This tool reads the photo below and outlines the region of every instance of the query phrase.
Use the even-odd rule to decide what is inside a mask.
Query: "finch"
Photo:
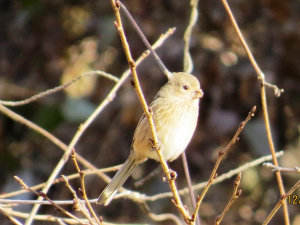
[[[185,150],[191,139],[196,128],[199,111],[199,102],[203,95],[198,79],[194,76],[190,74],[180,72],[178,73],[173,73],[169,80],[165,85],[161,87],[150,106],[153,112],[153,119],[157,135],[161,145],[161,150],[165,159],[172,162],[175,159]],[[111,201],[118,190],[124,183],[131,174],[137,165],[149,158],[159,161],[156,151],[151,150],[152,146],[149,140],[153,138],[147,117],[143,115],[139,122],[135,131],[129,157],[100,195],[97,201],[97,204],[101,204],[108,205]]]

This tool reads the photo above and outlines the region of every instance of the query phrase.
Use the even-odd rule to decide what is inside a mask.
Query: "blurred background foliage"
[[[128,67],[114,23],[114,15],[109,1],[55,0],[0,0],[0,100],[17,101],[62,84],[85,72],[93,70],[102,70],[118,76]],[[187,150],[193,184],[206,181],[216,160],[217,152],[227,145],[238,126],[253,106],[257,105],[257,113],[242,132],[241,139],[231,150],[220,166],[219,175],[269,153],[264,124],[261,113],[260,86],[255,73],[243,49],[220,1],[212,0],[201,0],[199,6],[200,15],[191,40],[191,51],[194,63],[193,74],[199,78],[205,94],[201,102],[198,128]],[[285,149],[285,155],[279,160],[282,166],[299,166],[300,156],[299,146],[300,94],[300,36],[300,1],[268,0],[237,0],[228,2],[253,53],[266,76],[266,80],[285,90],[281,98],[275,98],[272,90],[268,90],[268,105],[276,149]],[[129,80],[120,90],[114,99],[85,133],[76,146],[76,151],[99,168],[107,167],[123,163],[128,155],[133,133],[143,111]],[[11,192],[20,188],[12,175],[18,175],[30,186],[46,181],[63,152],[45,138],[3,115],[0,115],[0,192]],[[113,82],[104,78],[89,76],[78,81],[66,90],[13,110],[49,131],[65,143],[69,143],[79,126],[103,100],[113,86]],[[125,4],[142,29],[151,44],[170,27],[177,27],[176,31],[157,52],[171,72],[181,71],[183,63],[183,35],[189,20],[189,1],[165,0],[144,1],[126,0]],[[222,223],[235,225],[261,224],[280,197],[274,173],[260,166],[243,172],[241,187],[243,191],[242,195],[233,205]],[[154,223],[131,200],[117,199],[108,207],[95,207],[104,220],[121,223]],[[213,224],[216,216],[220,214],[231,196],[234,178],[212,186],[205,199],[200,211],[203,224]],[[139,76],[147,101],[151,101],[159,88],[166,82],[166,78],[150,57],[138,67]],[[134,188],[134,182],[145,176],[157,167],[158,163],[149,160],[138,168],[125,186],[149,195],[169,190],[168,185],[161,182],[162,172],[139,188]],[[146,48],[129,22],[124,18],[125,31],[135,60]],[[89,198],[96,198],[106,184],[95,176],[89,176],[86,180]],[[168,198],[149,204],[154,213],[178,213]],[[63,183],[52,186],[49,196],[54,199],[73,199]],[[181,189],[186,186],[181,159],[169,164],[178,174],[178,185]],[[300,205],[289,205],[290,217],[293,225],[300,224]],[[284,183],[287,190],[299,179],[299,175],[283,174]],[[41,207],[39,213],[63,216],[51,207]],[[281,209],[269,224],[284,224]],[[61,174],[71,174],[75,172],[73,162],[68,162]],[[20,206],[15,208],[29,213],[31,206]],[[31,194],[14,197],[20,199],[35,199]],[[1,213],[0,218],[1,224],[10,224]],[[79,187],[79,180],[74,180],[70,182],[75,188]],[[185,195],[185,204],[189,205],[190,200]],[[49,224],[39,221],[35,224]],[[300,196],[300,189],[295,192]]]

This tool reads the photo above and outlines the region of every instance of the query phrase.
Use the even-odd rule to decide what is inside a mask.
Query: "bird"
[[[161,150],[164,157],[167,161],[172,161],[178,157],[186,148],[192,137],[196,128],[199,112],[199,104],[200,100],[203,96],[203,92],[200,86],[199,80],[193,75],[182,72],[173,72],[166,84],[161,87],[151,104],[149,106],[153,113],[153,119],[158,139],[159,139]],[[104,204],[105,206],[109,204],[118,190],[124,183],[138,165],[149,158],[159,161],[159,158],[156,151],[153,151],[151,141],[153,138],[147,117],[144,114],[141,118],[136,128],[130,150],[130,154],[128,158],[106,187],[102,192],[97,200],[96,204]]]

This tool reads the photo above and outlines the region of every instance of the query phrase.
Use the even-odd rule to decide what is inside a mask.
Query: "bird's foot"
[[[163,179],[164,182],[168,182],[168,178],[166,177],[169,177],[170,180],[175,180],[177,177],[177,172],[170,169],[167,175],[164,176]],[[168,174],[169,176],[167,176]]]
[[[161,149],[161,144],[160,140],[157,141],[159,142],[155,144],[153,140],[150,138],[149,139],[149,140],[151,144],[151,151],[156,151]]]

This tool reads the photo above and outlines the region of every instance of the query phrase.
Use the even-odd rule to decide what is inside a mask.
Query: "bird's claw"
[[[161,143],[159,139],[157,144],[153,143],[155,142],[150,138],[149,140],[151,144],[151,151],[156,151],[161,149]]]
[[[171,180],[175,180],[177,177],[177,172],[170,169],[168,173]],[[166,174],[163,178],[163,182],[167,182],[168,180],[167,176]]]

